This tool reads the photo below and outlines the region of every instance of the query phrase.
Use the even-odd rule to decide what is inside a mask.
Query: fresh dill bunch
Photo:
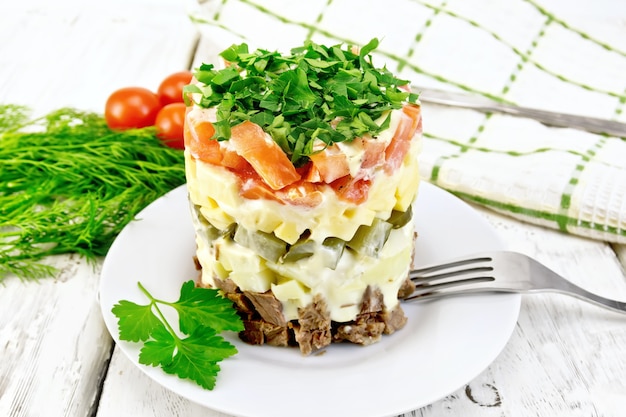
[[[100,115],[66,108],[55,111],[39,119],[30,120],[27,108],[11,105],[0,105],[0,282],[10,273],[27,280],[51,275],[56,271],[43,262],[46,256],[65,253],[77,253],[91,260],[104,255],[119,232],[144,207],[165,193],[185,182],[183,152],[162,145],[152,128],[111,131]]]

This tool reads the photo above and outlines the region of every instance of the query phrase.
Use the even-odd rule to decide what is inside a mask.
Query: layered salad
[[[199,285],[218,288],[235,303],[246,327],[240,336],[247,343],[297,347],[306,355],[339,341],[368,345],[401,328],[407,321],[398,300],[413,290],[407,276],[412,261],[415,233],[411,207],[419,186],[417,157],[420,150],[421,115],[418,97],[408,89],[408,82],[373,64],[371,53],[379,43],[374,40],[360,49],[341,45],[327,47],[310,42],[285,54],[263,50],[250,51],[245,44],[232,46],[221,54],[226,64],[221,70],[205,63],[196,71],[194,82],[185,89],[188,103],[185,124],[185,156],[188,191],[196,235]]]

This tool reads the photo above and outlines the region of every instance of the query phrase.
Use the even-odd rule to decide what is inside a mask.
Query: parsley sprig
[[[217,363],[237,353],[237,349],[219,334],[224,331],[243,331],[243,325],[233,306],[231,301],[221,296],[217,290],[196,287],[193,281],[187,281],[181,287],[179,300],[170,302],[154,298],[140,282],[139,287],[149,300],[148,305],[142,305],[126,300],[119,301],[112,309],[113,314],[118,317],[119,339],[134,342],[143,342],[139,357],[139,363],[154,366],[160,366],[167,373],[176,375],[183,379],[190,379],[202,387],[209,390],[213,389],[220,369]],[[179,318],[178,331],[170,324],[159,305],[174,308]]]
[[[229,140],[231,127],[248,120],[260,125],[280,146],[296,165],[302,165],[314,151],[313,144],[317,138],[328,145],[338,142],[349,141],[367,134],[374,136],[389,126],[389,118],[384,116],[391,110],[400,108],[405,102],[417,102],[418,96],[401,88],[409,82],[397,78],[385,68],[375,68],[372,62],[371,52],[378,47],[378,39],[373,39],[357,53],[348,48],[344,49],[339,45],[328,47],[308,41],[304,46],[292,49],[291,54],[287,55],[260,49],[250,53],[247,44],[234,45],[219,54],[231,65],[217,71],[212,64],[202,64],[194,74],[199,83],[186,87],[186,93],[197,93],[195,103],[204,108],[217,107],[216,133],[213,139]]]

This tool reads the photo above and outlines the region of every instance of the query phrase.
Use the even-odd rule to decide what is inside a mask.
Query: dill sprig
[[[29,117],[27,108],[11,105],[0,105],[0,282],[11,273],[25,280],[53,275],[56,270],[45,263],[44,258],[54,254],[76,253],[90,260],[105,255],[113,240],[126,224],[144,207],[168,191],[185,182],[183,152],[163,146],[156,137],[153,128],[137,129],[120,132],[109,130],[101,115],[70,109],[60,109],[34,121]]]

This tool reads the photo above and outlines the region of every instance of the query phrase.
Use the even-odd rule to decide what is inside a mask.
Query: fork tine
[[[626,313],[626,302],[610,299],[588,291],[574,284],[536,260],[520,253],[505,251],[496,251],[489,253],[476,254],[471,258],[453,260],[443,264],[419,268],[409,272],[409,276],[416,285],[413,293],[403,299],[408,300],[434,300],[439,298],[458,295],[482,293],[533,293],[546,291],[569,295],[592,303],[620,313]],[[497,270],[497,280],[495,276]]]
[[[482,256],[472,258],[457,260],[442,264],[420,268],[410,271],[409,276],[412,281],[416,285],[414,291],[406,300],[425,297],[452,291],[457,291],[457,287],[467,287],[470,289],[482,283],[494,281],[493,268],[490,264],[493,258],[486,256]]]
[[[493,258],[485,256],[483,257],[476,257],[457,260],[441,264],[433,265],[412,270],[410,274],[417,275],[422,275],[446,269],[465,266],[475,263],[482,262],[490,262]]]
[[[420,293],[404,298],[403,301],[408,301],[417,300],[422,301],[435,300],[447,297],[462,296],[470,294],[498,293],[503,292],[511,292],[510,290],[490,287],[486,288],[478,286],[467,289],[463,288],[459,289],[453,288],[447,288],[428,292]]]
[[[473,289],[472,287],[468,288],[457,289],[457,287],[468,286],[489,282],[493,282],[495,278],[491,276],[483,276],[479,277],[475,277],[462,279],[451,280],[435,284],[425,284],[416,286],[413,293],[404,300],[410,300],[416,298],[420,298],[427,296],[439,294],[443,295],[445,293],[463,291],[468,292]],[[455,290],[445,291],[449,289],[453,289]]]
[[[449,271],[436,274],[426,275],[428,274],[421,274],[414,271],[410,271],[409,276],[416,285],[425,284],[429,282],[452,277],[458,277],[462,275],[475,274],[479,276],[486,275],[482,273],[488,273],[493,271],[493,267],[489,266],[484,267],[477,267],[462,269],[457,269]]]

